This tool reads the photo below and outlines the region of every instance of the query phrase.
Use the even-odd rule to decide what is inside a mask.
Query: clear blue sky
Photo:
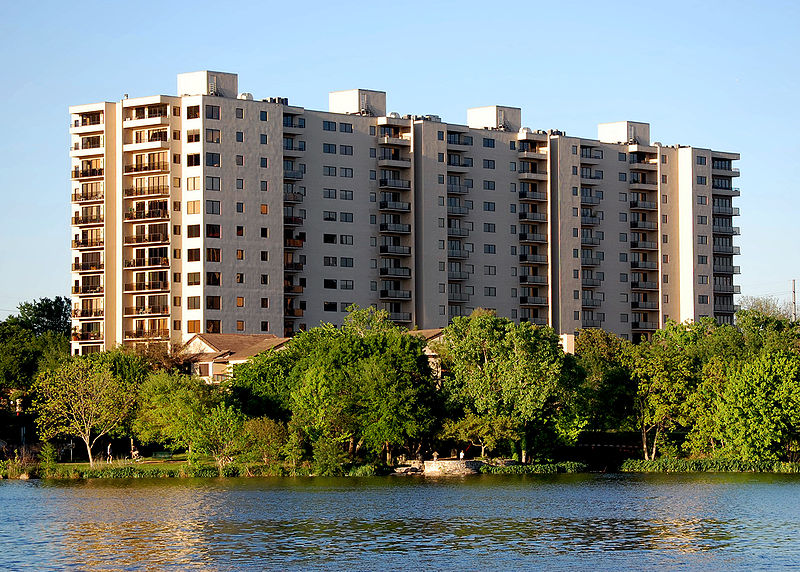
[[[175,94],[176,73],[205,69],[238,72],[240,89],[258,97],[287,96],[296,105],[325,110],[328,91],[360,87],[388,91],[388,109],[402,113],[437,114],[447,121],[465,123],[467,107],[499,104],[523,107],[523,124],[535,128],[558,128],[572,135],[596,137],[596,123],[622,120],[649,121],[653,140],[741,152],[740,228],[742,294],[788,297],[790,278],[800,278],[799,202],[793,199],[798,190],[800,61],[800,5],[795,2],[617,2],[298,2],[5,2],[0,28],[4,136],[0,138],[0,188],[4,200],[0,215],[0,318],[4,318],[20,301],[69,292],[68,105],[163,93]]]

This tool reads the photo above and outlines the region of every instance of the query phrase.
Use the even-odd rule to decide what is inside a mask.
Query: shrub
[[[763,461],[748,461],[737,459],[690,459],[668,458],[663,457],[656,460],[650,461],[631,459],[624,461],[620,468],[620,472],[658,472],[662,473],[679,472],[759,472],[796,473],[800,472],[800,463],[791,463],[767,460]]]
[[[588,468],[584,463],[574,462],[562,462],[560,463],[552,463],[517,465],[508,465],[502,466],[484,465],[480,468],[480,472],[486,474],[502,474],[506,475],[517,474],[546,474],[586,472]]]

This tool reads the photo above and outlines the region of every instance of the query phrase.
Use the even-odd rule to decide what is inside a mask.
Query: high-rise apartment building
[[[730,323],[734,314],[735,237],[737,154],[650,142],[649,124],[632,122],[600,124],[597,140],[522,127],[520,108],[496,106],[469,109],[467,125],[447,124],[435,116],[403,116],[386,112],[386,93],[364,89],[330,93],[329,111],[310,111],[280,98],[259,100],[239,91],[236,74],[205,71],[178,75],[178,93],[71,107],[73,352],[85,354],[122,343],[182,342],[195,333],[270,333],[281,336],[325,322],[340,323],[350,303],[383,308],[401,325],[435,328],[480,306],[512,319],[550,325],[563,334],[585,327],[600,327],[632,339],[649,335],[670,318],[680,321],[708,316]]]

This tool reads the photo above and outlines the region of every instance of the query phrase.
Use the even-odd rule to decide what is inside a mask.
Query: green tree
[[[82,358],[74,358],[55,370],[42,372],[37,378],[34,389],[36,394],[35,405],[38,415],[36,422],[41,438],[50,439],[61,436],[73,436],[81,439],[86,445],[90,466],[94,464],[92,449],[97,440],[113,431],[125,420],[133,406],[135,394],[124,384],[112,374],[110,368],[106,365]]]
[[[277,463],[283,457],[289,438],[289,434],[285,424],[266,417],[247,419],[244,428],[247,439],[246,449],[252,457],[265,464]]]
[[[65,336],[70,335],[71,315],[69,298],[57,296],[53,298],[43,298],[30,302],[21,303],[18,307],[19,313],[19,322],[25,327],[29,329],[37,336],[47,332]]]
[[[195,445],[198,452],[213,457],[218,467],[219,475],[223,476],[225,467],[234,461],[237,456],[242,453],[245,443],[245,436],[244,429],[245,417],[232,407],[221,404],[214,407],[204,416],[198,422],[195,433]]]
[[[7,389],[29,389],[38,367],[38,361],[41,355],[35,336],[30,330],[12,321],[0,322],[0,384]]]
[[[480,457],[485,457],[486,451],[493,451],[499,442],[506,440],[517,440],[521,428],[508,416],[477,415],[468,411],[465,416],[456,420],[448,420],[443,429],[441,435],[443,439],[455,439],[462,442],[466,442],[481,449]]]

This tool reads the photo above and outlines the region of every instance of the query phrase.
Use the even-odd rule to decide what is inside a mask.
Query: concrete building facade
[[[437,117],[387,114],[384,92],[358,89],[330,94],[328,112],[293,106],[284,98],[257,99],[239,91],[236,74],[204,71],[178,75],[178,93],[70,107],[71,148],[73,352],[88,353],[121,344],[185,342],[196,334],[234,333],[285,336],[327,322],[340,324],[350,303],[387,309],[392,319],[407,327],[438,328],[480,306],[515,320],[552,325],[560,334],[598,326],[634,340],[651,334],[669,318],[681,321],[709,315],[724,323],[733,321],[738,227],[733,226],[737,154],[651,142],[648,124],[627,121],[600,125],[597,140],[522,127],[520,108],[497,106],[469,109],[467,125],[448,124]]]

